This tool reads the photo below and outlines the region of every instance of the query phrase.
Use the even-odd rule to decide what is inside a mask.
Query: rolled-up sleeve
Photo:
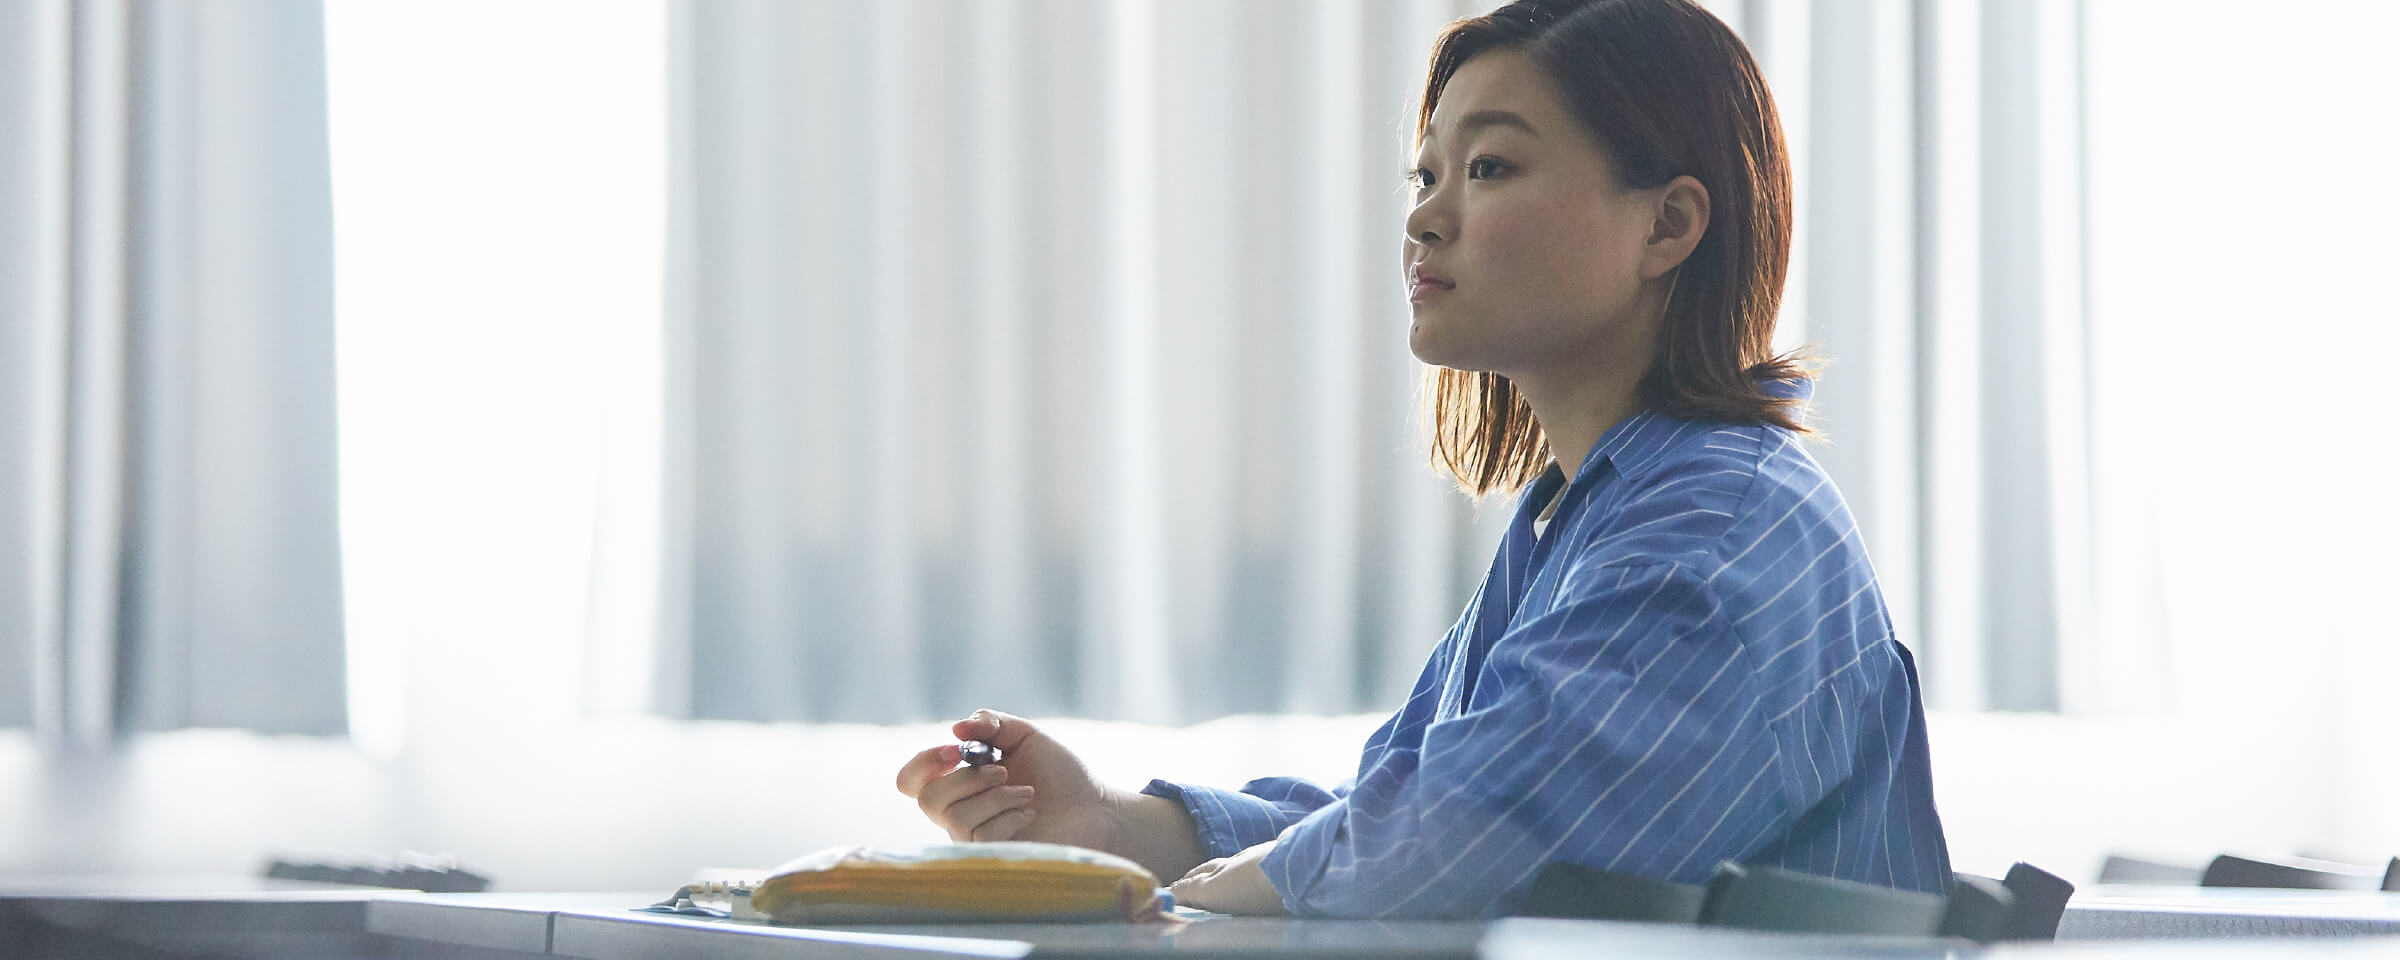
[[[1284,830],[1318,810],[1337,803],[1347,784],[1330,788],[1300,778],[1276,777],[1251,781],[1238,791],[1154,780],[1141,792],[1180,802],[1195,822],[1200,842],[1210,858],[1225,857],[1260,843],[1277,838]]]
[[[1428,726],[1416,749],[1387,751],[1343,798],[1331,798],[1286,821],[1299,807],[1261,804],[1240,839],[1252,843],[1283,823],[1290,827],[1262,865],[1290,913],[1306,916],[1475,917],[1511,909],[1542,864],[1562,860],[1685,882],[1700,882],[1719,860],[1742,858],[1789,822],[1777,749],[1740,636],[1693,567],[1671,563],[1587,565],[1568,575],[1552,608],[1511,625],[1477,672],[1470,710]]]

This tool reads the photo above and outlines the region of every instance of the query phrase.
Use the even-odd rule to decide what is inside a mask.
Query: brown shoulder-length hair
[[[1781,125],[1760,70],[1742,42],[1716,17],[1687,0],[1515,0],[1485,16],[1453,21],[1435,42],[1415,134],[1422,140],[1447,82],[1468,59],[1492,49],[1520,48],[1549,75],[1573,112],[1613,157],[1616,176],[1630,188],[1656,187],[1688,173],[1708,190],[1713,213],[1699,244],[1676,270],[1651,365],[1638,387],[1637,402],[1677,418],[1773,425],[1805,434],[1797,400],[1770,394],[1760,381],[1811,377],[1805,358],[1772,354],[1773,327],[1786,277],[1792,228],[1791,178]],[[1506,376],[1429,366],[1422,391],[1433,462],[1473,497],[1518,490],[1543,472],[1552,454],[1529,404]]]

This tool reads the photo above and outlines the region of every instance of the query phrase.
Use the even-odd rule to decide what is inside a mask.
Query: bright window
[[[387,750],[428,722],[517,723],[572,714],[589,668],[584,637],[594,570],[592,544],[602,510],[642,499],[644,490],[603,489],[603,460],[655,460],[654,412],[657,340],[664,224],[665,11],[657,0],[483,0],[401,4],[340,0],[326,4],[335,213],[343,523],[355,731],[364,743]]]
[[[2392,635],[2378,610],[2397,575],[2385,421],[2400,320],[2392,293],[2400,188],[2391,177],[2393,80],[2389,47],[2400,28],[2400,5],[2307,0],[2272,6],[2089,0],[2088,23],[2092,346],[2097,549],[2120,616],[2101,627],[2120,646],[2111,680],[2150,684],[2182,707],[2339,723],[2342,695],[2365,663]]]

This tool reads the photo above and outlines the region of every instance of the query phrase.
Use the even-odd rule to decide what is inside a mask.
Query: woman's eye
[[[1505,165],[1495,158],[1483,155],[1472,160],[1467,164],[1467,173],[1470,179],[1489,179],[1498,175],[1505,169]]]
[[[1407,185],[1421,190],[1431,188],[1433,181],[1433,175],[1430,169],[1422,167],[1417,167],[1403,171],[1402,176],[1404,181]]]

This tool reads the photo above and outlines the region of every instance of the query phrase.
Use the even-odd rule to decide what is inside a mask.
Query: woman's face
[[[1411,286],[1410,350],[1428,364],[1521,377],[1560,371],[1647,368],[1652,318],[1636,316],[1645,252],[1656,218],[1657,190],[1626,190],[1618,183],[1604,148],[1571,116],[1548,77],[1520,50],[1500,49],[1477,54],[1459,67],[1445,87],[1418,151],[1413,200],[1403,251],[1403,283]],[[1415,282],[1419,269],[1449,284]]]

